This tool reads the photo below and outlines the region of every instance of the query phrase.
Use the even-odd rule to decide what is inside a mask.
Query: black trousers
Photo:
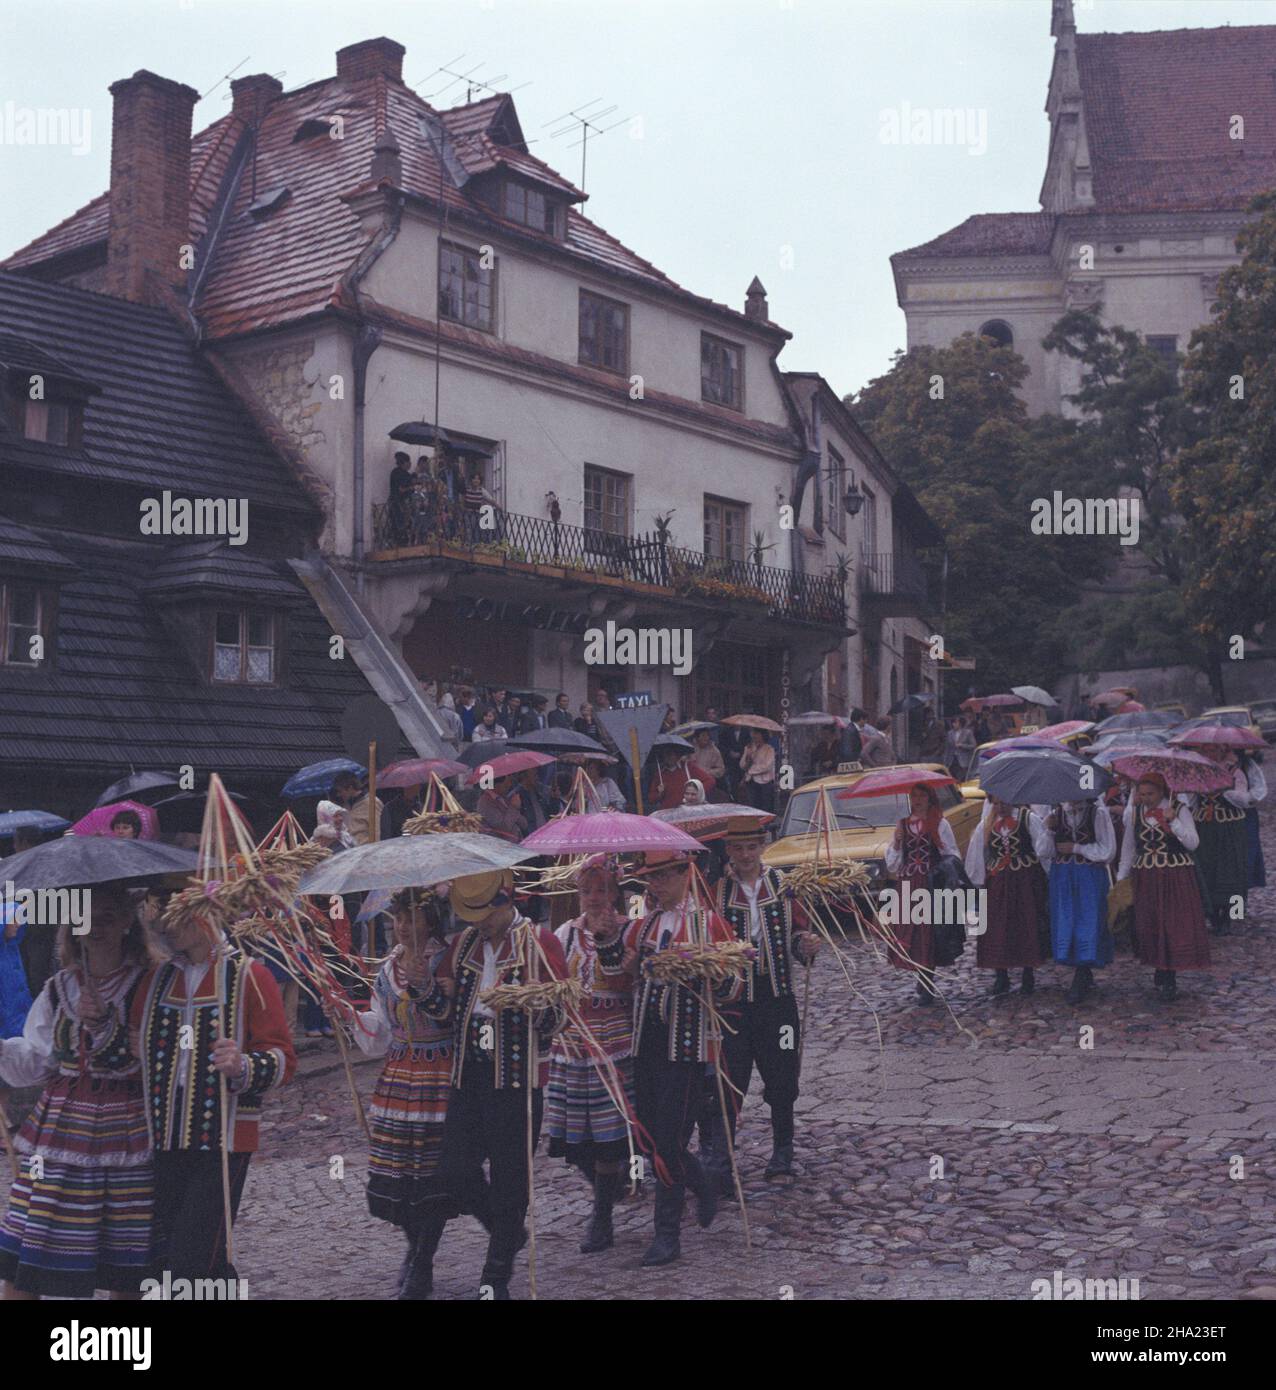
[[[793,1143],[793,1108],[799,1093],[800,1022],[797,1001],[793,994],[778,998],[763,990],[754,1002],[744,1004],[741,1011],[724,1012],[723,1045],[725,1068],[735,1090],[727,1091],[727,1110],[733,1140],[740,1109],[755,1065],[763,1081],[763,1099],[770,1108],[774,1143],[787,1144]],[[716,1092],[710,1099],[713,1107],[720,1108]]]
[[[522,1243],[528,1203],[527,1132],[528,1102],[525,1088],[495,1088],[495,1068],[491,1061],[472,1055],[465,1060],[462,1087],[451,1090],[439,1162],[439,1186],[461,1210],[476,1215],[489,1232],[488,1254],[483,1274],[484,1282],[508,1282],[515,1256]],[[534,1089],[532,1101],[533,1147],[538,1143],[543,1111],[542,1090]],[[488,1177],[483,1174],[483,1163],[488,1163]]]
[[[686,1150],[704,1098],[705,1064],[697,1062],[670,1062],[665,1054],[666,1041],[663,1035],[653,1035],[649,1044],[645,1038],[635,1059],[634,1072],[636,1110],[639,1121],[651,1137],[657,1154],[666,1167],[674,1186],[686,1186],[693,1160]]]
[[[173,1279],[236,1279],[234,1267],[227,1261],[221,1155],[219,1151],[179,1150],[159,1151],[154,1154],[155,1185],[153,1277],[161,1278],[167,1270]],[[249,1152],[229,1154],[231,1220],[237,1215],[251,1156]]]

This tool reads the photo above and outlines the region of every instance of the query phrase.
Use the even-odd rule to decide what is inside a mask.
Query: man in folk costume
[[[1034,968],[1043,959],[1039,933],[1047,915],[1047,885],[1043,867],[1053,854],[1053,840],[1040,817],[1026,806],[1015,806],[990,797],[985,802],[980,824],[968,845],[965,863],[967,875],[976,886],[987,886],[987,914],[977,943],[976,966],[995,970],[992,995],[1004,995],[1010,991],[1009,969],[1022,969],[1021,994],[1031,994],[1035,986]]]
[[[449,1214],[444,1204],[433,1199],[437,1193],[439,1159],[451,1085],[453,1054],[451,1026],[425,1013],[421,997],[433,987],[432,970],[448,949],[446,900],[433,890],[408,888],[396,894],[391,904],[395,945],[374,981],[369,1010],[361,1013],[352,1034],[364,1055],[386,1059],[368,1111],[371,1136],[369,1167],[368,1203],[371,1214],[404,1230],[409,1249],[401,1272],[398,1297],[403,1300],[424,1300],[433,1292],[433,1261]]]
[[[297,1061],[279,988],[267,967],[236,950],[219,930],[214,937],[202,924],[187,919],[176,925],[163,920],[155,928],[173,952],[172,959],[152,971],[134,996],[131,1021],[141,1064],[156,1177],[156,1242],[154,1270],[169,1272],[173,1278],[235,1278],[227,1257],[222,1164],[223,1124],[228,1153],[231,1221],[237,1212],[252,1154],[257,1150],[260,1112],[263,1095],[291,1079]]]
[[[677,945],[726,943],[734,939],[732,931],[715,912],[698,906],[689,894],[690,858],[670,851],[646,851],[635,873],[645,881],[655,909],[633,923],[626,935],[626,965],[637,972],[634,1036],[635,1090],[638,1119],[652,1141],[665,1172],[655,1189],[654,1238],[642,1261],[645,1266],[667,1265],[680,1257],[680,1231],[687,1185],[696,1193],[698,1223],[707,1229],[716,1214],[716,1185],[687,1146],[703,1101],[706,1065],[719,1062],[719,1024],[711,1016],[707,981],[693,986],[658,981],[649,971],[651,956]],[[712,989],[713,1003],[723,1007],[740,996],[740,982],[734,978]]]
[[[1216,760],[1232,776],[1232,785],[1220,791],[1194,794],[1189,804],[1199,840],[1195,857],[1206,888],[1206,906],[1215,934],[1227,931],[1234,903],[1239,900],[1243,920],[1250,875],[1248,834],[1245,823],[1246,812],[1253,803],[1248,778],[1239,766],[1233,749],[1206,745],[1200,751]]]
[[[615,860],[595,854],[583,863],[575,877],[580,914],[557,928],[556,934],[564,950],[569,973],[579,979],[586,993],[578,1011],[589,1036],[571,1021],[554,1038],[546,1100],[546,1123],[550,1154],[576,1165],[594,1185],[594,1206],[588,1230],[579,1247],[582,1253],[594,1253],[613,1246],[612,1210],[624,1186],[624,1173],[630,1153],[629,1116],[633,1111],[633,970],[625,961],[624,929],[628,923],[619,905],[620,875]]]
[[[783,874],[761,863],[766,834],[758,817],[729,817],[724,841],[729,864],[716,889],[716,909],[740,942],[758,951],[738,1002],[724,1011],[723,1052],[730,1084],[727,1119],[733,1146],[738,1116],[755,1064],[764,1084],[763,1097],[770,1109],[773,1146],[765,1177],[793,1176],[794,1110],[799,1085],[800,1019],[794,984],[794,959],[809,967],[820,942],[807,927],[805,916],[783,889]],[[712,1093],[706,1104],[718,1123],[709,1130],[714,1136],[707,1162],[723,1185],[731,1184],[717,1095]]]
[[[1074,977],[1066,996],[1069,1003],[1080,1004],[1094,988],[1093,970],[1111,963],[1115,951],[1107,919],[1109,865],[1116,854],[1116,837],[1108,807],[1097,799],[1059,803],[1052,808],[1045,823],[1054,845],[1049,870],[1049,897],[1053,960],[1074,967]]]
[[[1168,1003],[1178,997],[1176,971],[1210,967],[1208,934],[1193,854],[1200,842],[1188,797],[1179,796],[1177,805],[1171,798],[1164,778],[1154,773],[1140,778],[1124,814],[1125,831],[1120,852],[1118,882],[1132,876],[1134,888],[1134,930],[1140,963],[1155,967],[1154,983],[1159,997]]]
[[[482,996],[497,986],[565,978],[567,971],[561,944],[549,929],[532,923],[516,909],[513,873],[508,868],[453,879],[449,896],[454,916],[463,924],[434,973],[434,987],[424,999],[425,1012],[451,1023],[453,1059],[450,1094],[439,1162],[439,1187],[448,1199],[479,1218],[490,1234],[481,1283],[495,1300],[507,1300],[514,1259],[526,1238],[524,1223],[528,1205],[528,1126],[530,1109],[533,1150],[539,1137],[552,1038],[562,1021],[559,1011],[546,1009],[533,1017],[521,1008],[493,1009]]]
[[[952,829],[942,812],[937,794],[928,784],[918,784],[909,789],[909,814],[897,823],[893,837],[885,852],[885,865],[888,873],[896,878],[900,899],[919,890],[929,893],[943,858],[958,858],[959,850]],[[935,997],[933,980],[935,966],[952,962],[940,956],[933,926],[928,920],[897,923],[892,928],[894,940],[888,951],[889,962],[897,968],[914,971],[917,977],[916,990],[918,1004],[930,1007]]]

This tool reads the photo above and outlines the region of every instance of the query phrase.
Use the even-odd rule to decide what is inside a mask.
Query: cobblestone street
[[[650,1235],[650,1196],[618,1209],[616,1247],[588,1258],[576,1250],[591,1198],[581,1177],[541,1155],[536,1166],[537,1293],[544,1298],[1031,1298],[1034,1279],[1137,1277],[1141,1298],[1231,1298],[1276,1280],[1276,1110],[1273,973],[1276,962],[1276,891],[1251,894],[1249,923],[1212,942],[1212,971],[1180,976],[1182,998],[1168,1006],[1154,1000],[1149,972],[1121,953],[1087,1004],[1073,1009],[1063,997],[1071,972],[1051,965],[1038,972],[1037,994],[993,1000],[970,958],[941,977],[951,1009],[916,1010],[905,976],[873,965],[856,977],[882,1028],[879,1049],[873,1016],[824,954],[814,977],[798,1126],[796,1185],[769,1184],[760,1176],[769,1150],[769,1127],[755,1085],[742,1123],[740,1160],[752,1237],[749,1253],[736,1204],[727,1202],[708,1233],[686,1220],[681,1263],[658,1271],[638,1267]],[[298,1081],[268,1107],[262,1151],[253,1165],[236,1234],[237,1264],[254,1298],[389,1298],[404,1248],[397,1233],[367,1216],[363,1193],[366,1154],[335,1051],[308,1049]],[[437,1297],[472,1297],[483,1258],[484,1232],[469,1218],[449,1225],[436,1264]],[[1268,863],[1276,863],[1276,817],[1267,812],[1263,828]],[[377,1067],[358,1065],[360,1090],[371,1093]],[[345,1157],[345,1178],[330,1176],[334,1154]],[[525,1259],[513,1291],[526,1294]],[[1093,1049],[1083,1047],[1082,1028],[1093,1028]]]

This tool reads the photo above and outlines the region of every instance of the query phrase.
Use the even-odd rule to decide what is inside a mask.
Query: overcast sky
[[[905,336],[887,258],[981,212],[1036,210],[1049,131],[1043,108],[1052,55],[1049,0],[344,0],[38,0],[0,0],[0,255],[6,255],[105,189],[109,178],[110,82],[144,67],[210,93],[195,109],[197,130],[227,111],[229,86],[221,75],[275,72],[289,89],[335,72],[335,49],[382,33],[406,45],[405,78],[427,97],[448,83],[433,70],[449,64],[514,93],[532,151],[578,181],[581,150],[551,136],[553,119],[573,107],[614,108],[601,124],[620,122],[589,151],[586,212],[686,287],[739,308],[755,273],[768,289],[772,317],[795,335],[780,361],[789,369],[820,370],[840,393],[857,389],[884,370]],[[1090,32],[1276,23],[1276,0],[1076,0],[1078,28]],[[12,144],[14,108],[87,110],[90,136],[86,152]],[[882,138],[906,103],[909,110],[974,112],[966,145],[891,144]],[[459,105],[465,86],[456,83],[436,102]]]

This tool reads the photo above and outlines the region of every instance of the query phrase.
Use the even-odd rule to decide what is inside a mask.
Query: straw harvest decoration
[[[435,772],[431,772],[423,811],[405,821],[402,834],[411,836],[436,833],[481,833],[484,827],[481,817],[475,813],[465,811],[452,793]]]

